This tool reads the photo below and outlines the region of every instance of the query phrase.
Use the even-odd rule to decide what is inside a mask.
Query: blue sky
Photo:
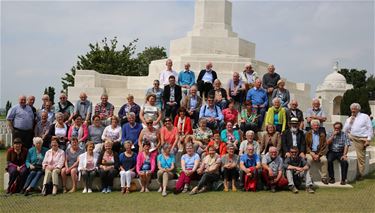
[[[18,2],[1,1],[1,51],[0,106],[4,106],[7,99],[16,104],[19,94],[36,95],[38,106],[44,87],[54,86],[57,90],[61,89],[61,77],[77,62],[77,56],[88,52],[88,43],[93,43],[107,37],[111,38],[117,36],[121,44],[125,44],[139,37],[138,50],[142,50],[146,46],[160,45],[169,48],[169,41],[184,36],[192,28],[194,16],[194,1],[41,1],[37,2],[29,1]],[[311,83],[313,90],[331,72],[334,61],[338,60],[341,67],[364,69],[374,75],[374,1],[233,1],[233,29],[242,38],[256,43],[256,59],[275,64],[277,72],[291,81]]]

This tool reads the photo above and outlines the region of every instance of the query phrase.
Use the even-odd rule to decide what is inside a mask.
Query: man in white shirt
[[[173,75],[175,78],[176,82],[178,82],[178,73],[174,70],[172,69],[173,63],[171,59],[168,59],[166,62],[166,70],[165,70],[160,73],[160,83],[164,86],[168,85],[169,83],[169,77]]]
[[[351,103],[350,108],[352,114],[346,121],[343,130],[344,132],[348,133],[349,137],[353,144],[356,150],[357,157],[357,161],[359,173],[357,180],[363,180],[365,173],[365,152],[366,148],[369,144],[373,135],[373,129],[372,129],[370,117],[366,114],[360,112],[361,106],[357,103]]]

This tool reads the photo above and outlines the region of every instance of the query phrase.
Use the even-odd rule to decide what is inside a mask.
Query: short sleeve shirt
[[[175,159],[174,155],[169,155],[168,159],[167,157],[166,159],[165,157],[163,154],[159,154],[157,158],[157,161],[161,163],[160,164],[163,169],[167,169],[171,168],[172,164],[175,163]]]
[[[262,164],[267,164],[268,166],[272,171],[274,175],[277,175],[278,171],[282,170],[283,162],[280,156],[277,156],[276,158],[272,160],[268,152],[262,159]]]
[[[182,160],[185,162],[185,168],[188,169],[193,169],[194,165],[194,163],[196,160],[200,160],[200,158],[198,154],[196,153],[195,152],[193,156],[189,156],[188,154],[184,154],[181,159]]]
[[[241,162],[245,164],[243,165],[247,168],[255,166],[259,163],[260,163],[260,159],[258,155],[257,154],[253,154],[252,156],[247,155],[249,154],[245,154],[241,156],[240,161]]]

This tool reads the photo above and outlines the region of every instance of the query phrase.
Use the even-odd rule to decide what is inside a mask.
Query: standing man
[[[252,109],[257,112],[255,113],[260,116],[259,117],[258,122],[258,129],[260,130],[262,126],[266,110],[267,110],[268,101],[267,92],[262,88],[261,87],[262,83],[260,79],[256,79],[255,82],[254,87],[248,91],[246,98],[246,101],[250,101],[252,104]]]
[[[208,97],[208,92],[212,90],[213,88],[213,83],[217,78],[217,73],[213,70],[212,69],[213,66],[211,62],[210,62],[206,64],[206,69],[201,70],[198,77],[197,81],[198,89],[200,93],[200,95],[203,99],[203,94],[206,100]]]
[[[271,106],[271,99],[273,91],[277,86],[277,83],[280,79],[280,75],[276,73],[275,72],[275,68],[272,64],[268,66],[268,73],[264,74],[263,77],[263,88],[267,91],[268,99],[269,101],[268,106]]]
[[[346,183],[348,167],[347,155],[350,144],[351,146],[348,135],[344,132],[342,131],[343,125],[341,122],[337,122],[333,124],[333,132],[329,133],[327,138],[328,152],[327,157],[328,163],[329,183],[333,184],[334,183],[335,183],[333,163],[335,159],[340,161],[341,171],[341,180],[340,184],[345,185]]]
[[[259,78],[257,72],[254,71],[251,63],[245,65],[245,70],[241,73],[240,78],[245,84],[246,91],[252,88],[254,85],[256,79]]]
[[[166,62],[166,70],[162,71],[160,74],[160,84],[163,84],[161,85],[165,86],[169,84],[169,78],[170,76],[174,76],[177,82],[178,78],[178,73],[176,71],[172,69],[173,63],[171,59],[168,59]]]
[[[314,163],[320,164],[320,169],[319,171],[321,178],[322,183],[327,184],[328,184],[327,175],[327,167],[328,165],[326,156],[327,152],[327,148],[326,137],[325,133],[319,131],[319,120],[312,120],[311,123],[311,130],[306,133],[306,156],[308,164],[311,165]]]
[[[70,123],[74,115],[74,106],[71,102],[67,100],[67,96],[65,93],[61,93],[59,98],[60,100],[59,102],[55,104],[55,113],[59,112],[63,113],[64,117],[65,124],[66,123]]]
[[[81,92],[79,96],[80,100],[79,99],[76,103],[75,110],[75,115],[78,114],[81,116],[84,121],[86,125],[90,124],[92,112],[92,105],[91,101],[87,100],[87,96],[86,93],[82,92]]]
[[[182,89],[183,95],[186,96],[189,92],[190,88],[195,84],[195,73],[191,70],[190,69],[190,65],[189,63],[185,63],[184,68],[184,70],[180,71],[179,75],[178,76],[178,85],[180,85]]]
[[[365,173],[365,152],[366,148],[369,144],[373,135],[373,131],[372,129],[370,117],[366,114],[360,112],[361,106],[357,103],[351,103],[350,108],[352,114],[346,121],[343,130],[344,132],[348,133],[350,139],[354,145],[355,149],[356,149],[358,169],[359,171],[359,175],[356,180],[363,180]]]
[[[26,102],[26,96],[20,96],[19,99],[19,104],[16,105],[9,110],[7,117],[7,121],[9,129],[12,131],[13,137],[14,138],[20,138],[24,147],[28,149],[32,146],[33,133],[34,121],[34,113],[31,107],[32,106],[27,105]]]
[[[173,121],[177,113],[177,111],[180,106],[180,102],[182,98],[182,94],[181,87],[175,84],[176,80],[174,76],[169,76],[169,84],[165,86],[163,94],[163,97],[165,105],[165,117],[171,117],[172,115],[172,119]]]
[[[102,94],[101,97],[101,102],[96,105],[95,108],[94,113],[100,117],[101,123],[105,127],[111,124],[111,119],[114,114],[114,106],[110,103],[108,101],[108,95],[106,94]]]
[[[322,108],[320,107],[320,103],[319,99],[314,99],[312,103],[312,108],[309,108],[307,111],[306,116],[307,124],[306,131],[309,131],[311,128],[311,121],[314,120],[319,120],[320,124],[319,132],[320,131],[326,133],[325,129],[323,126],[323,121],[324,123],[327,119],[326,115]]]

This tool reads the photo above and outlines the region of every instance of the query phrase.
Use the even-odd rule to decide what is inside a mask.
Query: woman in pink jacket
[[[85,150],[85,144],[88,137],[88,128],[86,124],[84,124],[82,119],[81,115],[77,114],[78,115],[73,116],[74,124],[71,126],[70,127],[68,133],[68,139],[70,142],[72,138],[77,138],[79,143],[79,147],[83,150]]]
[[[140,192],[149,192],[148,186],[150,182],[151,178],[152,175],[155,170],[155,156],[150,154],[150,143],[146,142],[144,142],[142,152],[139,153],[137,157],[136,170],[140,178],[141,190]]]
[[[57,191],[57,187],[59,184],[59,177],[61,170],[64,165],[65,159],[65,152],[61,149],[59,148],[58,139],[57,137],[53,136],[51,140],[51,149],[46,152],[42,165],[45,172],[43,184],[43,188],[42,193],[44,196],[47,195],[46,190],[46,184],[47,184],[52,181],[53,186],[52,195],[56,195]]]

